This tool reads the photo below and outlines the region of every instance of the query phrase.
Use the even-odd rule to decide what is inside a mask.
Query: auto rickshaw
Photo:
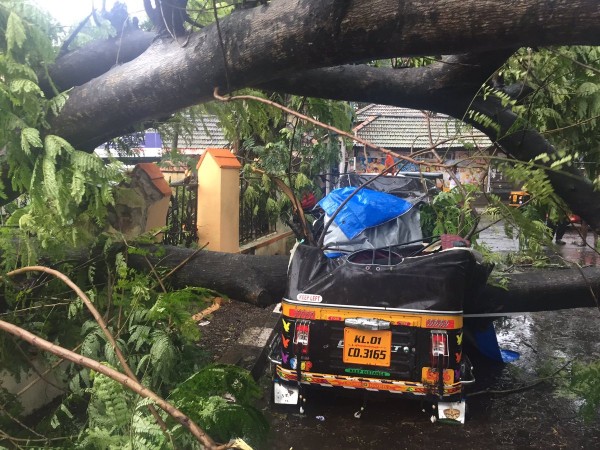
[[[414,204],[390,195],[383,201],[377,192],[364,189],[346,204],[344,214],[338,215],[339,221],[322,248],[304,245],[297,245],[290,262],[287,291],[281,303],[280,329],[271,343],[269,356],[273,370],[273,399],[276,404],[292,404],[304,409],[308,391],[314,388],[329,388],[389,394],[404,398],[421,400],[431,405],[436,412],[432,418],[464,423],[465,415],[464,389],[474,378],[470,361],[463,351],[463,304],[485,284],[488,272],[477,253],[466,246],[460,236],[445,240],[446,249],[422,245],[417,209]],[[331,205],[326,201],[319,202],[328,216],[356,189],[349,187]],[[361,217],[358,233],[351,229],[357,216]],[[373,220],[373,204],[383,215]],[[384,240],[387,246],[378,246]],[[372,220],[380,224],[371,226]],[[367,211],[357,211],[366,206]]]

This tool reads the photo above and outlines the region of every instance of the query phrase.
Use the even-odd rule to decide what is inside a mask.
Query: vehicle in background
[[[525,191],[511,191],[509,197],[509,206],[514,207],[521,207],[521,206],[529,201],[531,197],[530,194]]]

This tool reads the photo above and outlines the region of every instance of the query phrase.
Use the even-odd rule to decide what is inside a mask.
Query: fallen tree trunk
[[[193,255],[189,261],[181,266],[168,280],[174,287],[198,286],[212,289],[233,299],[261,306],[278,303],[284,294],[287,282],[288,256],[260,256],[201,251],[194,255],[194,250],[168,246],[150,247],[151,253],[147,257],[151,264],[167,270],[175,268]],[[507,289],[492,285],[487,285],[476,302],[465,306],[465,314],[496,314],[566,309],[582,307],[597,307],[596,297],[600,297],[600,267],[589,267],[584,269],[572,268],[547,270],[543,269],[522,273],[508,274],[504,276],[507,282]],[[132,267],[146,272],[150,268],[144,256],[132,254],[129,260]]]
[[[276,303],[280,301],[286,287],[288,256],[260,256],[215,252],[203,250],[193,255],[196,250],[170,246],[149,247],[150,253],[146,256],[131,254],[128,261],[133,268],[142,271],[148,271],[150,267],[148,261],[154,266],[167,269],[172,269],[186,262],[166,280],[176,287],[195,286],[207,288],[214,290],[233,299],[262,306]]]
[[[598,299],[600,295],[600,267],[584,267],[586,268],[542,269],[528,272],[505,275],[508,282],[507,289],[487,284],[476,304],[466,310],[465,314],[495,313],[499,315],[503,313],[530,312],[566,309],[585,307],[598,307]]]

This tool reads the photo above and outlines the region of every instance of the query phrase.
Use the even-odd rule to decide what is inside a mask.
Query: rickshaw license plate
[[[365,365],[384,366],[389,367],[391,363],[391,330],[379,330],[375,331],[367,330],[362,330],[345,327],[344,332],[343,362],[348,363]]]

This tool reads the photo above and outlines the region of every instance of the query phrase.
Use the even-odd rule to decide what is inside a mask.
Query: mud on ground
[[[274,306],[270,306],[263,308],[239,301],[227,299],[223,301],[220,309],[209,315],[202,321],[200,321],[200,330],[201,334],[199,346],[208,353],[215,362],[231,347],[235,345],[241,335],[247,328],[264,323],[265,319],[271,315]]]

